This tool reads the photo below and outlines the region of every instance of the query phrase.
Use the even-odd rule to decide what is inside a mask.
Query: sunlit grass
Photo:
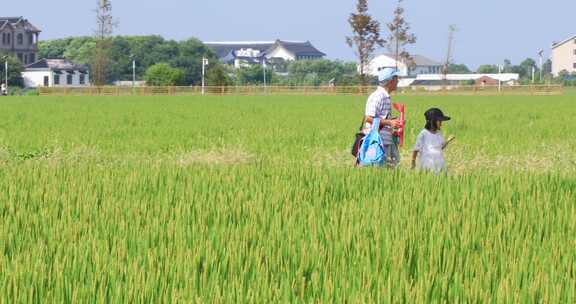
[[[443,132],[457,135],[457,141],[446,152],[450,174],[442,177],[413,173],[406,169],[410,147],[403,148],[404,170],[388,171],[352,168],[348,151],[365,103],[361,97],[262,97],[25,98],[0,100],[0,294],[6,303],[23,302],[227,302],[231,303],[326,302],[366,303],[375,302],[517,302],[575,303],[576,299],[576,138],[573,134],[575,107],[572,97],[402,97],[408,108],[407,143],[411,144],[423,125],[423,113],[428,106],[438,106],[454,118]]]

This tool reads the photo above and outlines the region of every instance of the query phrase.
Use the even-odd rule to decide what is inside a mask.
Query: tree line
[[[110,39],[109,61],[105,76],[105,84],[111,84],[119,80],[132,80],[132,60],[136,60],[136,80],[145,80],[151,85],[200,85],[202,77],[202,58],[207,58],[209,63],[206,70],[206,85],[255,85],[263,83],[264,68],[260,65],[255,65],[237,69],[220,62],[212,50],[204,45],[200,40],[192,38],[182,41],[166,40],[159,36],[115,36]],[[336,60],[322,60],[285,62],[278,65],[269,65],[266,69],[268,77],[267,84],[278,85],[327,85],[331,83],[338,85],[354,85],[358,83],[355,63]],[[39,43],[39,54],[41,58],[64,58],[79,64],[93,65],[96,42],[95,37],[76,37],[44,41]]]

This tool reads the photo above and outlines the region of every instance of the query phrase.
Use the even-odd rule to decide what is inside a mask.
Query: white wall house
[[[558,43],[554,43],[552,47],[552,75],[557,76],[561,73],[559,72],[565,71],[569,73],[573,73],[576,72],[576,36],[573,36]]]
[[[25,87],[29,88],[44,87],[75,87],[90,86],[89,72],[88,69],[85,65],[78,65],[64,59],[43,59],[25,67],[22,75]]]
[[[482,80],[486,79],[497,84],[499,82],[503,85],[512,86],[518,84],[520,75],[516,73],[503,73],[499,74],[448,74],[444,76],[443,74],[420,74],[415,78],[405,79],[410,81],[404,85],[407,86],[444,86],[447,82],[452,86],[456,86],[464,84],[469,81],[474,81],[478,85],[483,85]]]
[[[402,60],[396,61],[395,56],[386,54],[382,54],[372,59],[369,64],[367,74],[374,76],[378,76],[378,71],[383,68],[393,68],[398,67],[401,77],[415,77],[422,74],[440,74],[442,70],[442,64],[440,63],[420,55],[411,55],[412,58],[408,64]]]
[[[269,62],[278,61],[287,61],[310,60],[325,58],[326,54],[318,50],[308,41],[289,41],[277,40],[275,41],[232,42],[205,42],[205,45],[213,50],[221,61],[233,65],[237,68],[260,63],[264,60]]]

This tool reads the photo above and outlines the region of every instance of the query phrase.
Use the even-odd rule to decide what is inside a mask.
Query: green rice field
[[[362,116],[366,96],[161,97],[0,97],[0,303],[288,303],[576,303],[576,95],[571,91],[562,96],[400,96],[394,101],[406,103],[408,120],[400,170],[354,169],[349,149]],[[410,171],[410,148],[424,124],[423,112],[430,106],[437,106],[454,119],[446,124],[442,133],[458,138],[445,152],[449,168],[449,176],[438,176]]]

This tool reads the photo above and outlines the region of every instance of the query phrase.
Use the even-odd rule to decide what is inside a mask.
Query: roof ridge
[[[563,45],[571,40],[576,39],[576,35],[572,35],[572,36],[566,39],[561,41],[562,42],[553,43],[552,48],[553,49],[554,49],[562,45]]]

